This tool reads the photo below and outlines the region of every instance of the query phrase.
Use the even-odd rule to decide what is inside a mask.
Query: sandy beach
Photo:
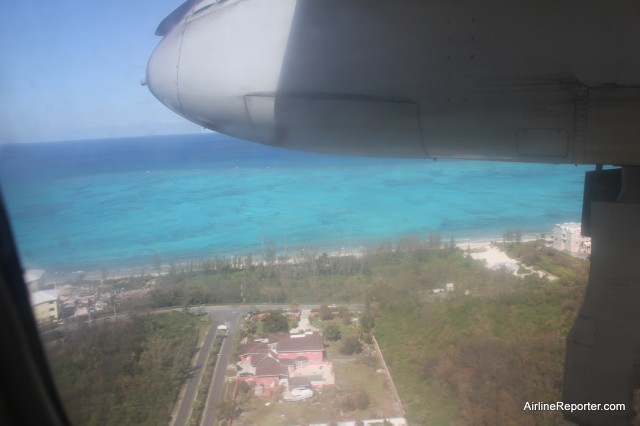
[[[545,271],[535,270],[510,257],[493,243],[496,241],[476,241],[456,244],[461,249],[471,251],[470,255],[473,259],[485,262],[487,268],[496,270],[497,269],[504,268],[516,275],[524,269],[532,273],[538,274],[540,277],[545,278],[551,281],[558,278]],[[523,242],[534,241],[539,238],[532,236],[527,236],[522,239]]]

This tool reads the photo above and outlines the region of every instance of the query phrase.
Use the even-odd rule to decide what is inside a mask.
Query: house
[[[306,332],[295,334],[279,333],[271,335],[266,339],[246,343],[240,349],[239,371],[238,376],[239,380],[255,382],[256,387],[255,394],[272,394],[282,385],[290,389],[316,389],[329,385],[335,384],[335,377],[332,363],[327,361],[323,337],[320,332]]]

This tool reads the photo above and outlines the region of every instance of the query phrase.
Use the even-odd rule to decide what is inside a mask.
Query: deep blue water
[[[24,266],[56,270],[93,269],[147,265],[160,258],[164,261],[225,255],[261,254],[264,241],[274,240],[278,254],[292,254],[301,249],[353,249],[385,239],[394,240],[406,234],[425,236],[436,231],[447,241],[452,235],[458,240],[500,236],[507,227],[521,227],[525,234],[551,233],[554,223],[579,220],[585,167],[505,163],[338,157],[289,151],[248,143],[217,134],[190,135],[30,144],[0,145],[0,181]]]

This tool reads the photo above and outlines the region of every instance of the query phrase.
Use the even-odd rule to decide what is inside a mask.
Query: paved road
[[[188,379],[187,386],[181,400],[178,402],[179,406],[177,413],[170,424],[173,426],[181,426],[186,425],[191,415],[198,387],[201,381],[215,338],[218,323],[214,321],[211,326],[206,336],[204,343],[197,356],[195,364],[192,368],[192,377]]]
[[[224,389],[224,384],[226,373],[226,368],[229,363],[229,358],[232,351],[236,333],[239,326],[239,321],[247,309],[244,307],[236,307],[229,311],[218,310],[215,315],[220,319],[224,319],[229,327],[227,336],[223,342],[214,371],[205,406],[201,426],[214,426],[216,421],[216,405],[221,399]],[[208,310],[212,308],[205,308]]]

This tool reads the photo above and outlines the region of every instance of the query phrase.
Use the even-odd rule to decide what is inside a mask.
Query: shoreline
[[[266,262],[263,254],[245,253],[247,254],[221,254],[191,258],[177,258],[173,261],[155,265],[149,263],[129,266],[116,266],[112,268],[65,270],[46,269],[42,282],[43,287],[76,281],[95,281],[144,277],[152,278],[168,274],[172,265],[181,268],[195,265],[200,269],[204,264],[220,261],[233,264],[234,261],[244,267],[244,263],[250,256],[254,267]],[[316,258],[326,253],[329,257],[337,257],[350,256],[361,257],[374,251],[383,244],[389,244],[393,248],[398,247],[407,236],[401,236],[393,239],[378,239],[377,243],[365,244],[357,244],[353,247],[348,245],[344,247],[311,246],[303,247],[290,247],[285,251],[276,254],[275,264],[296,264],[307,260],[311,257]],[[495,252],[507,256],[497,248],[493,251],[489,250],[496,242],[502,242],[502,237],[494,234],[489,236],[480,236],[453,238],[455,245],[463,251],[467,249],[489,251],[489,256],[476,256],[487,261],[487,266],[491,268],[497,264],[507,262],[516,262],[511,259],[506,260]],[[527,234],[522,236],[522,242],[537,240],[541,234]],[[422,244],[428,241],[428,236],[414,239]],[[441,237],[441,245],[449,244],[449,240]],[[37,269],[33,267],[24,269]]]

